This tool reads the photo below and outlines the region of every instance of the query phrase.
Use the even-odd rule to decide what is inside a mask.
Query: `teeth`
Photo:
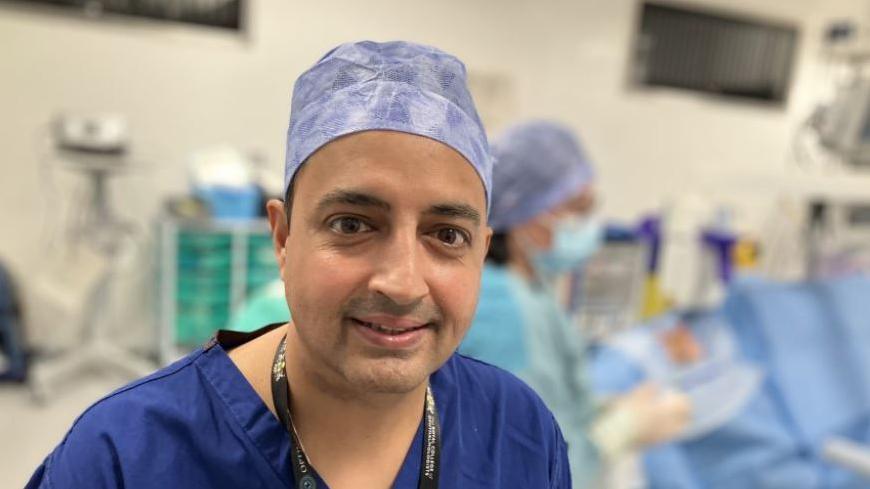
[[[397,334],[403,331],[401,330],[396,330],[390,329],[378,324],[374,323],[366,323],[368,326],[375,330],[383,333],[392,334]]]
[[[366,326],[376,331],[387,334],[394,335],[400,334],[404,332],[414,330],[418,328],[400,329],[391,329],[375,323],[361,322]]]

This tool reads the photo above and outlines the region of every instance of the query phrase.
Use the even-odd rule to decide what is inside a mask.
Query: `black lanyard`
[[[290,403],[290,392],[285,369],[286,336],[280,343],[274,358],[271,379],[273,401],[279,418],[292,439],[291,456],[291,465],[297,489],[317,489],[317,474],[304,452],[293,423],[289,407]],[[438,485],[440,465],[440,425],[431,387],[427,387],[424,415],[423,451],[418,489],[437,489]]]

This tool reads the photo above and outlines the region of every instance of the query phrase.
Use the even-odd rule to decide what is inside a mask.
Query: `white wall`
[[[461,57],[473,72],[507,75],[514,92],[508,108],[517,118],[533,116],[556,117],[577,127],[598,165],[607,214],[628,217],[657,205],[670,194],[725,179],[784,174],[790,133],[819,95],[818,52],[821,30],[829,19],[870,14],[866,0],[694,0],[797,23],[803,30],[795,81],[788,106],[780,109],[727,101],[671,91],[641,91],[626,87],[625,70],[637,6],[634,0],[447,0],[439,2],[388,0],[313,2],[281,0],[252,0],[249,35],[241,38],[205,29],[164,26],[146,22],[95,22],[4,7],[0,14],[0,256],[21,273],[39,263],[44,252],[40,240],[53,225],[62,190],[47,189],[36,152],[38,134],[58,110],[112,111],[129,115],[137,158],[145,163],[115,185],[117,201],[127,215],[148,223],[164,195],[186,189],[185,158],[194,149],[223,141],[264,152],[279,182],[292,81],[330,47],[345,40],[406,38],[436,45]]]

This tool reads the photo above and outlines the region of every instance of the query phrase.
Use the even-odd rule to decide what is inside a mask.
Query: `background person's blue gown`
[[[289,459],[291,439],[228,356],[222,344],[213,344],[154,374],[117,391],[92,406],[75,423],[64,440],[38,469],[26,488],[247,488],[292,488]],[[565,443],[552,416],[537,396],[517,379],[501,370],[455,354],[430,378],[443,430],[440,488],[544,487],[565,488],[571,487]],[[422,455],[422,429],[418,431],[393,487],[416,489]]]
[[[488,264],[483,269],[480,297],[477,312],[471,327],[459,349],[462,353],[511,371],[529,384],[541,397],[554,414],[568,443],[570,464],[575,487],[587,487],[600,472],[600,456],[588,437],[588,428],[597,414],[597,407],[586,384],[585,345],[579,332],[570,322],[552,294],[542,287],[534,287],[507,267]]]

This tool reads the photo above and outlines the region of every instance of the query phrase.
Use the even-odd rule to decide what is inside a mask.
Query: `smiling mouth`
[[[380,324],[362,321],[355,318],[351,318],[352,321],[361,326],[371,329],[379,333],[388,335],[395,336],[419,330],[428,327],[428,323],[419,326],[407,328],[391,328]]]

